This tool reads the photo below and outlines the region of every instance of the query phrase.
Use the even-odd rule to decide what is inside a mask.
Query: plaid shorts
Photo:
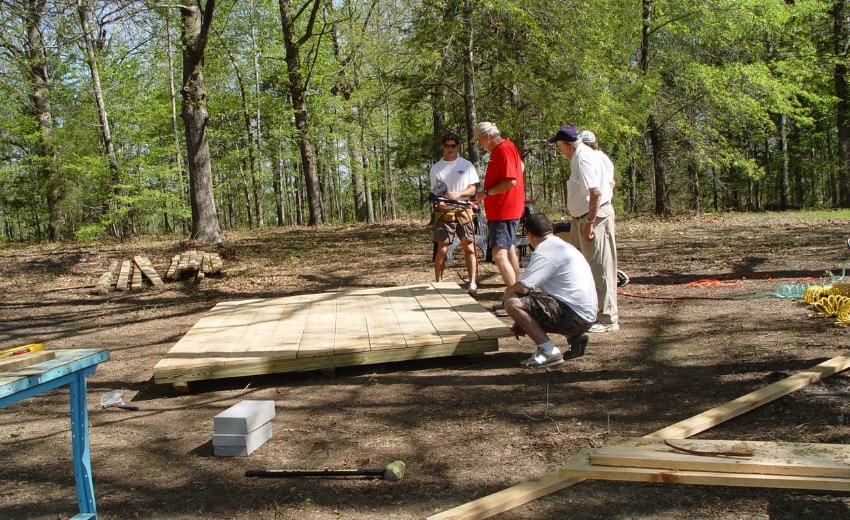
[[[524,309],[537,321],[546,332],[557,333],[569,337],[578,336],[588,331],[594,322],[588,322],[579,316],[565,303],[551,296],[537,292],[532,292],[520,298]]]

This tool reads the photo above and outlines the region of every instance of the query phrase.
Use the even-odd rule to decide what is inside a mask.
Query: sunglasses
[[[449,144],[443,143],[443,147],[451,148],[455,148],[459,145],[457,144]]]

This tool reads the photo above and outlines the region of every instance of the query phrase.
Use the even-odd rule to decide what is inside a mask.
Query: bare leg
[[[435,278],[435,282],[441,282],[444,269],[446,264],[447,254],[449,244],[445,243],[437,243],[437,249],[436,254],[434,262]]]
[[[519,257],[516,246],[514,244],[509,251],[510,262],[513,268],[517,278],[518,278],[520,271],[520,266]]]
[[[464,257],[470,284],[477,284],[478,278],[478,269],[477,255],[475,249],[475,243],[467,240],[465,237],[461,237],[461,241],[463,249]]]
[[[520,295],[516,293],[511,293],[505,297],[503,303],[504,307],[508,314],[521,329],[534,341],[535,345],[540,345],[546,342],[550,339],[544,330],[538,323],[524,308],[520,299]]]
[[[510,257],[510,250],[505,249],[498,247],[494,247],[492,251],[493,259],[498,268],[506,287],[512,286],[517,280],[517,271],[515,269]]]

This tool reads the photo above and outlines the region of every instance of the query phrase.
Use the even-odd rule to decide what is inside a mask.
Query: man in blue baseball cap
[[[617,298],[617,265],[614,212],[611,202],[613,195],[612,186],[606,181],[603,162],[597,152],[583,143],[578,129],[571,125],[564,125],[548,142],[556,144],[557,150],[570,160],[571,173],[567,186],[567,205],[572,218],[569,241],[583,253],[592,269],[598,300],[598,312],[597,323],[590,328],[590,332],[606,332],[619,330]]]

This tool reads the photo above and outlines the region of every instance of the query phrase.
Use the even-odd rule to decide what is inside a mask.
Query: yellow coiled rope
[[[814,307],[818,314],[827,317],[836,317],[836,323],[845,324],[850,324],[850,284],[843,283],[826,286],[813,285],[808,287],[804,292],[803,299],[808,303]]]

